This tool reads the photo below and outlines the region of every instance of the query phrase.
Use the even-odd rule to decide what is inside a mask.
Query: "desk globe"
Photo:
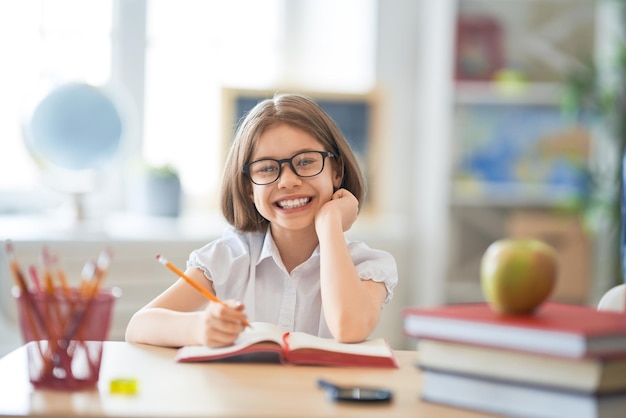
[[[85,193],[94,191],[97,187],[96,171],[115,156],[120,146],[123,128],[122,118],[117,105],[102,89],[83,83],[76,82],[62,85],[52,90],[38,102],[29,116],[25,125],[25,140],[30,151],[42,172],[44,182],[56,189],[74,196],[76,219],[84,219],[84,214],[82,198]]]

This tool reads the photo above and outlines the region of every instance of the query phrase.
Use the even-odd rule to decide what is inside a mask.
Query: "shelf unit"
[[[559,254],[562,268],[554,299],[586,304],[588,295],[589,246],[577,211],[571,209],[584,194],[584,171],[577,177],[577,169],[586,163],[589,135],[585,129],[576,128],[560,116],[559,103],[564,73],[591,60],[594,41],[594,1],[584,0],[458,0],[456,9],[458,26],[453,103],[453,155],[450,194],[449,260],[446,287],[447,302],[466,302],[483,300],[479,282],[480,258],[490,243],[506,236],[530,236],[542,239],[553,245]],[[569,155],[566,162],[561,161],[564,154]]]

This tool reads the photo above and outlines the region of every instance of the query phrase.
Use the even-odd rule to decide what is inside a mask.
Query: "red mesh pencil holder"
[[[82,293],[76,289],[69,289],[65,291],[57,290],[53,293],[39,292],[21,292],[14,287],[14,296],[17,302],[19,323],[23,339],[27,344],[28,364],[30,381],[37,388],[68,390],[80,390],[94,388],[98,381],[104,341],[108,338],[114,303],[120,293],[118,289],[100,290],[93,294]]]

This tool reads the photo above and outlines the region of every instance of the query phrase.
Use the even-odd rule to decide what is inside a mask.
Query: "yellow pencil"
[[[201,286],[189,277],[187,276],[179,269],[165,258],[157,254],[156,258],[158,262],[159,262],[183,279],[203,295],[209,300],[220,304],[224,305],[226,304],[216,296]],[[242,323],[246,326],[251,326],[247,320]]]

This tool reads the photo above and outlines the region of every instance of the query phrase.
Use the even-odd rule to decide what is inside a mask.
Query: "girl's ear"
[[[252,186],[248,184],[247,186],[246,184],[246,193],[250,200],[250,201],[254,202],[254,195]]]
[[[333,176],[333,184],[334,190],[338,190],[340,187],[342,183],[343,179],[343,174],[344,168],[342,160],[341,162],[340,160],[339,164],[334,165]]]

